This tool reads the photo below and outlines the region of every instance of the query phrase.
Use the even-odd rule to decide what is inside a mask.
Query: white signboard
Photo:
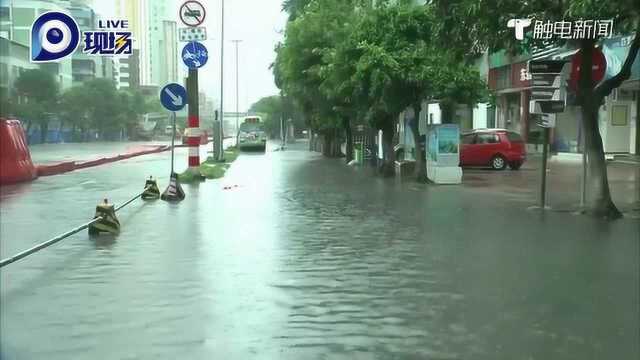
[[[207,39],[206,27],[191,27],[187,28],[179,28],[179,41],[183,42],[202,41],[208,40]]]

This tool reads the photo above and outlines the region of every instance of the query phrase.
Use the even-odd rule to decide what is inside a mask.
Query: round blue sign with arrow
[[[203,66],[207,63],[208,59],[208,52],[205,46],[201,43],[193,41],[195,42],[190,42],[185,45],[182,51],[182,58],[185,65],[190,69],[197,69]]]
[[[179,111],[184,108],[187,102],[187,93],[186,89],[182,86],[178,84],[174,83],[170,83],[164,87],[161,91],[160,96],[160,100],[162,104],[167,110],[172,111]]]

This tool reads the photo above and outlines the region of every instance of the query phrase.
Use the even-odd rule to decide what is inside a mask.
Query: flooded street
[[[1,270],[1,359],[435,359],[523,359],[637,359],[640,355],[640,309],[639,220],[629,219],[608,223],[566,213],[538,214],[520,203],[496,201],[492,190],[463,186],[430,186],[370,176],[370,169],[346,167],[341,160],[331,160],[306,150],[307,143],[299,143],[282,152],[242,154],[223,179],[185,187],[187,199],[179,204],[137,201],[117,214],[123,227],[120,236],[91,239],[86,231]],[[168,186],[168,151],[58,176],[41,178],[30,184],[3,187],[0,199],[1,258],[9,256],[81,224],[92,218],[95,206],[104,196],[117,204],[140,192],[148,175],[157,177],[162,191]],[[188,149],[178,149],[176,169],[185,169]]]

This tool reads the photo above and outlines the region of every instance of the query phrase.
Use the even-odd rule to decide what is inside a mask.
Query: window
[[[499,137],[495,134],[478,134],[476,143],[479,144],[493,144],[498,143],[500,142]]]
[[[498,67],[496,76],[497,80],[496,81],[496,85],[498,89],[502,89],[510,87],[510,73],[511,69],[510,66],[505,66],[500,68],[499,69]]]
[[[475,139],[475,135],[473,134],[466,134],[468,135],[463,135],[461,140],[462,144],[468,145],[473,144]]]
[[[240,131],[247,132],[263,131],[263,127],[262,124],[250,123],[245,123],[247,122],[240,124]]]
[[[628,111],[629,109],[627,105],[613,105],[612,110],[612,126],[627,126],[628,124]]]
[[[2,84],[8,84],[8,78],[9,76],[8,67],[6,63],[0,63],[0,81],[2,81]]]
[[[10,19],[10,8],[6,6],[2,6],[1,8],[0,6],[0,20],[5,21],[9,21]]]

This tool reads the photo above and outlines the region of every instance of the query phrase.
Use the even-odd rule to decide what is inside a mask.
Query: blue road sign
[[[203,66],[207,63],[208,59],[208,52],[205,46],[201,43],[193,41],[195,42],[190,42],[185,45],[182,52],[182,57],[183,61],[188,68],[193,69],[197,69]]]
[[[184,108],[187,102],[187,93],[186,89],[182,86],[178,84],[174,83],[170,83],[164,87],[161,91],[160,96],[160,100],[162,104],[167,110],[172,111],[179,111]]]

